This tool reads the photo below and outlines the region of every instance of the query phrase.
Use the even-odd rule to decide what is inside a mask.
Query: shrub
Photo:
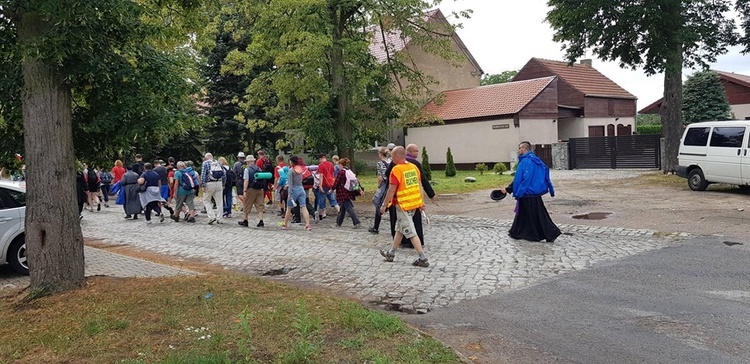
[[[484,163],[478,163],[480,164],[476,164],[475,169],[477,171],[481,174],[479,175],[483,175],[484,172],[488,170],[488,168],[486,164]]]
[[[662,125],[638,125],[636,128],[636,132],[639,134],[643,135],[650,134],[662,134]]]
[[[505,163],[499,162],[493,166],[493,172],[496,174],[501,174],[507,171],[508,169]]]
[[[369,168],[368,164],[360,159],[356,159],[353,163],[352,168],[354,172],[360,175],[364,175],[365,173]]]
[[[423,146],[422,153],[422,168],[425,175],[428,181],[432,181],[431,167],[429,163],[429,157],[427,151],[426,146]]]
[[[447,150],[446,159],[447,163],[446,161],[445,176],[448,177],[452,177],[456,176],[456,169],[450,147]]]

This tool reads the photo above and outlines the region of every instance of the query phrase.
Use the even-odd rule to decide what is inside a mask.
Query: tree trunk
[[[664,79],[664,100],[660,112],[662,120],[663,130],[662,132],[665,139],[665,146],[664,159],[662,162],[662,169],[664,173],[674,173],[678,165],[678,153],[682,130],[682,108],[683,104],[682,85],[682,73],[683,59],[682,46],[680,42],[673,42],[673,48],[666,58],[666,63]]]
[[[22,61],[22,70],[24,85],[22,92],[23,123],[27,170],[27,183],[25,235],[30,269],[31,291],[35,294],[47,294],[81,287],[84,282],[84,266],[83,239],[80,226],[77,200],[70,89],[63,83],[63,77],[40,60],[27,55]],[[41,34],[47,25],[41,17],[34,13],[24,13],[19,24],[19,39],[22,44],[28,44]]]
[[[345,26],[344,10],[338,9],[332,9],[333,25],[333,44],[331,56],[332,87],[334,94],[334,116],[337,130],[339,134],[337,140],[337,147],[339,156],[349,158],[353,163],[354,159],[354,151],[353,147],[354,137],[354,132],[352,123],[349,117],[350,102],[345,73],[344,66],[342,38]]]

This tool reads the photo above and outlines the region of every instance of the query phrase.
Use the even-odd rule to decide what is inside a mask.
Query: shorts
[[[298,206],[302,207],[306,207],[307,191],[302,188],[298,186],[299,187],[294,187],[289,190],[289,197],[287,203],[287,207],[295,207],[294,203],[296,202]]]
[[[261,213],[265,212],[264,193],[263,189],[257,189],[249,188],[246,192],[246,196],[244,200],[244,212],[249,213],[252,209],[253,204],[257,211]]]
[[[168,201],[170,197],[170,190],[168,185],[166,185],[162,184],[161,187],[161,191],[160,191],[162,199],[163,199],[166,201]]]
[[[408,239],[417,236],[413,220],[413,216],[417,210],[403,211],[397,205],[396,210],[397,219],[396,226],[396,231],[400,232]]]
[[[242,196],[244,193],[244,180],[238,180],[236,183],[235,187],[237,196]]]
[[[187,205],[188,209],[191,210],[195,210],[195,206],[194,202],[195,196],[194,192],[189,194],[183,195],[179,195],[179,193],[176,197],[176,202],[175,209],[179,211],[182,207],[183,204]]]

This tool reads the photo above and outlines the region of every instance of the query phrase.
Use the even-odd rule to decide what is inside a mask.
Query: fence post
[[[552,143],[552,151],[553,169],[558,170],[570,170],[569,151],[569,142],[560,142],[558,143]]]

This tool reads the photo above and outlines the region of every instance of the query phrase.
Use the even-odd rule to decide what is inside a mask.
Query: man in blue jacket
[[[525,140],[519,144],[519,164],[512,184],[501,190],[506,193],[512,193],[517,202],[513,224],[509,232],[509,236],[515,239],[522,239],[532,241],[537,241],[545,240],[551,244],[562,233],[551,219],[547,210],[542,200],[542,196],[548,193],[554,198],[555,192],[550,179],[548,166],[531,151],[531,144]]]

